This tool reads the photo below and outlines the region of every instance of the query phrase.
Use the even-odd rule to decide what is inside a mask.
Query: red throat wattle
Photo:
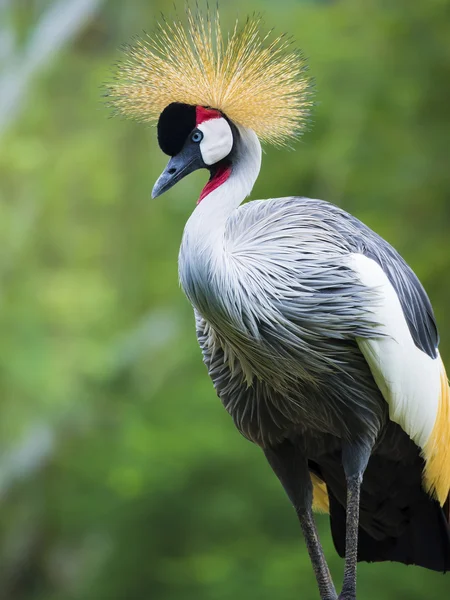
[[[208,182],[203,189],[199,199],[197,203],[198,204],[210,193],[216,189],[226,181],[229,177],[231,173],[232,169],[231,165],[220,165],[214,175]]]

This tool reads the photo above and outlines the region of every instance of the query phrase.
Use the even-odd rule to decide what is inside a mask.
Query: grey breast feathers
[[[209,297],[197,314],[198,335],[206,363],[218,393],[241,431],[256,442],[263,436],[279,438],[292,425],[341,436],[364,427],[377,431],[385,414],[386,406],[356,342],[356,338],[380,336],[371,311],[378,301],[377,292],[362,285],[349,265],[348,257],[353,253],[362,253],[376,260],[384,269],[397,292],[416,346],[432,349],[437,335],[430,303],[416,276],[391,246],[352,216],[325,201],[290,197],[249,203],[239,208],[228,220],[225,235],[223,259],[210,274],[208,288],[203,291]]]
[[[242,431],[255,442],[259,435],[277,435],[290,423],[300,427],[312,426],[323,432],[342,435],[348,427],[359,428],[343,417],[348,411],[362,423],[371,423],[375,431],[379,423],[382,399],[355,341],[356,337],[373,336],[377,324],[372,321],[371,308],[377,301],[376,293],[360,284],[355,273],[347,266],[349,254],[355,251],[354,239],[345,230],[341,212],[324,202],[299,197],[251,202],[241,207],[229,218],[225,234],[223,261],[215,264],[197,308],[198,336],[210,374],[220,397]]]

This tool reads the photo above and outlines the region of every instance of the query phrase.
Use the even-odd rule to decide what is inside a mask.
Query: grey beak
[[[152,198],[156,198],[167,191],[182,179],[189,174],[200,168],[205,167],[198,145],[187,144],[180,153],[170,159],[165,169],[156,182],[152,191]]]

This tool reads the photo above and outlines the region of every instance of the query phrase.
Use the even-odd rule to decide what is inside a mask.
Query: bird
[[[153,187],[152,197],[158,197],[195,170],[206,169],[210,175],[185,226],[179,256],[179,278],[184,292],[194,309],[196,331],[203,358],[217,394],[241,435],[260,447],[293,506],[300,523],[322,600],[356,600],[357,562],[393,561],[446,573],[450,568],[450,394],[445,368],[438,349],[439,337],[431,302],[415,273],[389,243],[351,214],[327,201],[296,196],[242,202],[249,196],[261,169],[263,143],[283,147],[304,132],[313,106],[312,85],[305,59],[290,38],[265,33],[262,18],[255,14],[224,36],[218,10],[188,8],[185,15],[162,19],[155,30],[125,47],[125,59],[119,62],[114,80],[107,87],[108,102],[117,114],[156,125],[159,147],[171,159]],[[331,533],[337,553],[345,559],[342,589],[338,597],[320,540],[314,516],[316,510],[329,513]]]

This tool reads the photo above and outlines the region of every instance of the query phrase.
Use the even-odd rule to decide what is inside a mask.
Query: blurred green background
[[[197,347],[191,308],[177,285],[177,254],[183,228],[205,180],[205,173],[194,174],[160,199],[151,202],[150,191],[165,162],[150,127],[109,117],[99,95],[121,45],[143,29],[152,30],[161,9],[171,16],[171,0],[0,0],[0,568],[0,599],[17,600],[269,600],[318,599],[315,582],[294,513],[259,450],[240,437],[214,393]],[[253,198],[295,194],[328,199],[354,213],[396,246],[419,275],[431,297],[440,327],[444,360],[450,361],[450,237],[450,0],[226,1],[221,1],[224,24],[255,9],[263,11],[267,27],[292,33],[309,60],[317,91],[312,127],[291,151],[266,148],[262,172],[253,192]],[[450,577],[403,565],[361,564],[359,571],[359,598],[367,600],[418,600],[450,597]],[[343,565],[333,549],[326,515],[318,519],[336,583],[341,584]]]

